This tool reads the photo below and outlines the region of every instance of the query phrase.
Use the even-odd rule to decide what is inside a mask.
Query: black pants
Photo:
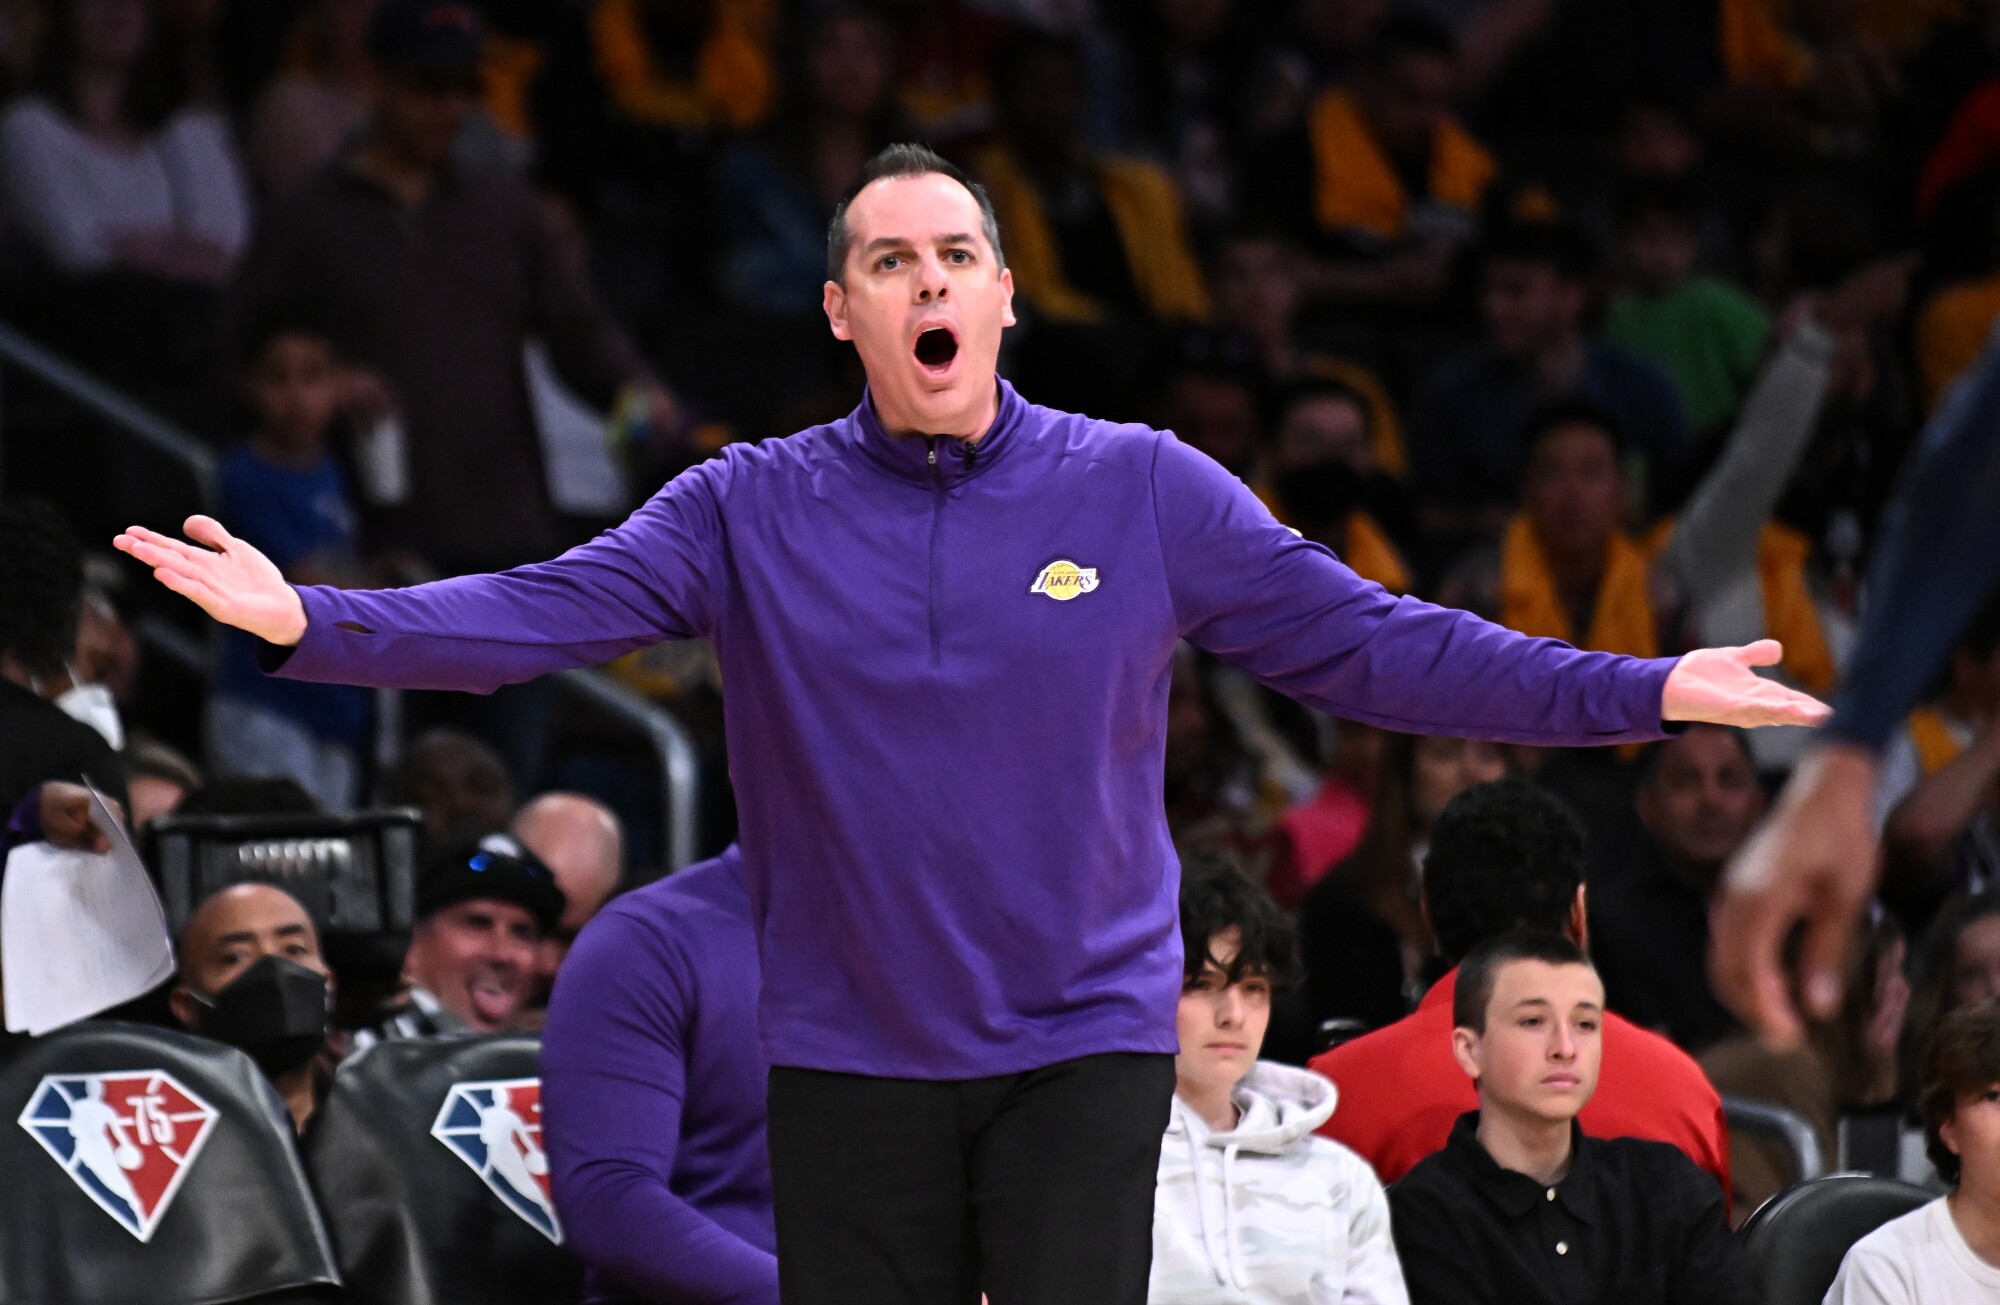
[[[967,1081],[930,1083],[775,1067],[769,1078],[769,1129],[783,1305],[978,1305],[983,1291],[994,1305],[1145,1305],[1157,1163],[1174,1085],[1173,1058],[1161,1055],[1107,1053],[1021,1073]]]

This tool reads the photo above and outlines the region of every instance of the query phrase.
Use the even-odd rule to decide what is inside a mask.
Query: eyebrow
[[[244,930],[221,935],[216,939],[216,946],[244,943],[254,943],[257,939],[256,932],[248,930]],[[307,930],[305,924],[295,923],[278,927],[274,932],[280,938],[305,936]]]
[[[863,248],[863,253],[872,253],[882,249],[905,247],[913,247],[919,242],[908,237],[896,236],[885,236],[869,241]],[[971,244],[976,239],[971,233],[952,233],[933,238],[933,243],[940,245],[952,245]]]

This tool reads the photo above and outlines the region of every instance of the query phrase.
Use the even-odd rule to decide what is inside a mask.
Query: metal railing
[[[0,323],[0,384],[9,368],[25,373],[102,419],[109,427],[183,467],[194,482],[204,511],[215,507],[215,452],[193,435],[5,323]],[[676,871],[693,862],[698,849],[699,767],[692,735],[675,715],[597,671],[578,669],[554,677],[563,691],[614,718],[644,738],[655,758],[661,778],[660,807],[665,830],[664,850],[667,871]],[[206,673],[213,661],[208,644],[155,615],[134,622],[133,636],[169,660],[195,673]],[[394,691],[382,691],[377,716],[387,727],[396,727],[402,716]]]
[[[1761,1135],[1777,1143],[1785,1149],[1794,1165],[1794,1182],[1804,1182],[1821,1177],[1828,1171],[1818,1135],[1808,1120],[1796,1111],[1769,1101],[1724,1094],[1721,1099],[1725,1124],[1730,1129]]]

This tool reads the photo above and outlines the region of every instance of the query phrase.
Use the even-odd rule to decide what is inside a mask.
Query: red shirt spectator
[[[1339,1090],[1338,1108],[1318,1133],[1351,1148],[1369,1162],[1385,1185],[1396,1181],[1421,1160],[1442,1149],[1458,1116],[1479,1107],[1473,1085],[1451,1056],[1454,1000],[1456,967],[1430,988],[1414,1013],[1395,1023],[1313,1058],[1310,1068],[1333,1081]],[[1719,1096],[1693,1060],[1666,1039],[1607,1012],[1603,1028],[1604,1056],[1599,1088],[1578,1118],[1587,1135],[1603,1138],[1634,1137],[1674,1144],[1730,1191],[1726,1133]]]

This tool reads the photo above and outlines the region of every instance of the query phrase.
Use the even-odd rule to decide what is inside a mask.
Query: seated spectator
[[[567,959],[552,1001],[542,1052],[544,1133],[554,1197],[572,1248],[591,1269],[593,1301],[657,1300],[722,1301],[774,1305],[779,1299],[771,1184],[765,1135],[766,1068],[758,1047],[759,955],[740,855],[733,845],[722,855],[619,897],[584,930]]]
[[[1279,138],[1278,154],[1247,169],[1251,204],[1272,218],[1290,218],[1338,256],[1313,268],[1315,297],[1422,304],[1434,300],[1447,285],[1456,255],[1478,234],[1479,216],[1499,169],[1496,160],[1461,125],[1452,112],[1459,72],[1456,46],[1448,31],[1419,16],[1398,14],[1375,25],[1360,70],[1350,84],[1323,91],[1307,111],[1302,157],[1292,139]]]
[[[1255,487],[1281,521],[1336,553],[1356,573],[1397,593],[1411,590],[1413,577],[1397,538],[1414,526],[1414,511],[1401,484],[1381,467],[1373,424],[1375,410],[1363,391],[1331,379],[1305,381],[1294,387],[1282,407],[1264,484]]]
[[[623,120],[646,127],[673,130],[744,129],[756,126],[769,114],[778,90],[770,48],[777,7],[771,0],[600,0],[593,10],[592,28],[597,64],[613,112]]]
[[[1664,1034],[1694,1054],[1738,1030],[1739,1024],[1715,995],[1708,981],[1709,905],[1724,866],[1762,818],[1768,801],[1758,779],[1748,737],[1741,730],[1701,724],[1650,748],[1643,757],[1635,807],[1643,834],[1634,863],[1593,883],[1589,901],[1594,949],[1610,1009],[1640,1025]]]
[[[1024,32],[1011,40],[997,58],[994,76],[1001,129],[999,142],[981,154],[977,171],[990,192],[1006,242],[1007,261],[1019,294],[1049,320],[1070,323],[1202,319],[1208,314],[1208,295],[1188,241],[1180,197],[1170,177],[1153,164],[1094,153],[1083,138],[1083,71],[1079,50],[1063,39]]]
[[[549,869],[565,899],[565,910],[543,944],[543,972],[546,980],[552,980],[582,928],[598,913],[618,889],[624,873],[624,833],[617,816],[601,802],[578,793],[545,793],[524,805],[511,823],[510,833]]]
[[[1475,946],[1522,926],[1559,933],[1587,947],[1582,830],[1562,804],[1525,779],[1510,778],[1469,790],[1450,802],[1432,826],[1421,901],[1436,936],[1440,963],[1456,967]],[[1317,1057],[1311,1065],[1339,1088],[1343,1106],[1320,1132],[1357,1150],[1387,1183],[1394,1183],[1423,1158],[1444,1148],[1458,1116],[1477,1105],[1473,1087],[1453,1062],[1451,1029],[1458,974],[1454,968],[1432,986],[1411,1016]],[[1635,1137],[1672,1142],[1725,1187],[1728,1180],[1728,1154],[1719,1098],[1693,1060],[1665,1039],[1609,1013],[1602,1022],[1607,1054],[1604,1076],[1580,1115],[1583,1126],[1598,1138]]]
[[[177,947],[178,977],[168,999],[176,1019],[192,1031],[239,1048],[251,1055],[282,1096],[297,1128],[302,1131],[316,1107],[322,1084],[315,1062],[329,1037],[332,977],[321,954],[317,931],[305,908],[287,892],[271,884],[245,882],[216,893],[198,906],[183,928]]]
[[[50,266],[71,277],[118,270],[158,281],[221,284],[248,235],[250,209],[225,118],[209,110],[181,107],[158,80],[145,78],[143,63],[158,18],[153,0],[59,0],[49,13],[48,40],[36,92],[12,107],[0,122],[0,190],[4,190],[8,222]]]
[[[1880,1227],[1850,1247],[1824,1305],[1923,1305],[2000,1299],[2000,1002],[1988,1000],[1955,1013],[1940,1026],[1926,1050],[1919,1090],[1927,1153],[1949,1193]]]
[[[1476,740],[1392,734],[1384,742],[1367,830],[1354,850],[1335,865],[1318,867],[1321,876],[1304,898],[1299,921],[1306,969],[1305,1001],[1315,1028],[1334,1018],[1355,1021],[1364,1029],[1377,1029],[1404,1018],[1427,987],[1436,944],[1420,905],[1426,851],[1434,821],[1459,794],[1507,775],[1508,760],[1500,746]],[[1293,812],[1288,812],[1280,825],[1289,832],[1299,827]],[[1289,846],[1304,851],[1296,837]]]
[[[663,432],[677,429],[669,400],[598,305],[537,197],[508,173],[460,167],[451,153],[478,93],[483,31],[471,6],[451,0],[385,0],[371,21],[368,46],[380,69],[366,127],[339,157],[266,212],[231,292],[226,325],[235,354],[278,305],[312,304],[344,358],[356,368],[350,392],[384,407],[392,394],[403,434],[392,471],[358,487],[378,512],[369,522],[372,547],[412,550],[435,570],[448,574],[490,570],[554,555],[560,542],[527,375],[527,345],[540,342],[563,382],[600,413],[633,401]]]
[[[249,122],[246,150],[252,173],[267,196],[280,197],[320,170],[364,123],[369,105],[372,70],[367,48],[367,30],[375,0],[313,0],[301,16],[294,33],[295,66],[288,67],[262,91]]]
[[[1724,1192],[1681,1152],[1660,1142],[1592,1136],[1577,1120],[1595,1093],[1605,1060],[1619,1051],[1606,1047],[1602,984],[1577,944],[1558,935],[1523,930],[1483,943],[1466,957],[1453,1003],[1450,1054],[1477,1092],[1478,1110],[1458,1118],[1442,1151],[1416,1165],[1391,1191],[1394,1237],[1415,1305],[1504,1301],[1512,1305],[1579,1300],[1635,1305],[1752,1305],[1761,1299],[1727,1224]]]
[[[1353,1152],[1312,1134],[1335,1109],[1335,1090],[1316,1074],[1258,1059],[1270,1020],[1273,989],[1296,980],[1297,959],[1291,925],[1275,904],[1225,859],[1185,862],[1179,905],[1187,971],[1179,1005],[1175,1095],[1160,1159],[1148,1305],[1217,1305],[1221,1302],[1400,1305],[1408,1300],[1390,1239],[1388,1208],[1379,1180]]]
[[[1313,386],[1322,382],[1349,387],[1367,402],[1367,424],[1376,465],[1383,473],[1400,478],[1408,471],[1400,416],[1392,396],[1371,370],[1353,361],[1308,347],[1299,339],[1297,330],[1306,273],[1305,258],[1297,244],[1273,228],[1246,226],[1221,236],[1212,263],[1215,323],[1250,342],[1258,361],[1262,386],[1278,392],[1292,385]]]
[[[1123,61],[1121,98],[1137,145],[1165,165],[1186,202],[1191,226],[1210,232],[1233,212],[1237,186],[1236,152],[1268,38],[1250,7],[1202,0],[1150,0],[1125,12],[1126,30],[1118,35]]]
[[[1439,372],[1421,394],[1411,437],[1414,484],[1434,530],[1447,534],[1499,527],[1526,465],[1526,436],[1535,413],[1553,403],[1581,399],[1610,412],[1653,478],[1672,477],[1690,449],[1686,421],[1671,383],[1658,369],[1616,345],[1592,338],[1585,330],[1590,258],[1582,236],[1567,226],[1550,223],[1516,223],[1497,232],[1486,248],[1481,303],[1486,340]]]
[[[1721,279],[1696,273],[1698,205],[1684,183],[1653,182],[1632,185],[1618,206],[1623,287],[1610,298],[1604,336],[1662,370],[1674,384],[1689,425],[1697,437],[1721,430],[1733,417],[1759,369],[1770,325],[1762,309],[1745,293]]]
[[[1478,550],[1460,562],[1441,590],[1442,601],[1485,613],[1512,629],[1594,650],[1644,657],[1665,655],[1705,640],[1704,620],[1727,616],[1739,643],[1774,637],[1784,645],[1784,670],[1795,682],[1824,693],[1834,684],[1835,667],[1805,569],[1810,547],[1803,535],[1767,520],[1807,441],[1830,377],[1831,352],[1824,333],[1807,324],[1799,341],[1777,356],[1757,403],[1748,405],[1725,455],[1691,500],[1684,518],[1666,520],[1641,541],[1625,532],[1624,436],[1613,413],[1593,405],[1567,402],[1537,414],[1522,437],[1527,461],[1519,511],[1510,519],[1499,548]]]
[[[102,734],[68,714],[56,701],[68,685],[68,664],[76,644],[84,585],[82,553],[62,516],[43,502],[0,499],[0,555],[9,559],[0,569],[0,812],[12,812],[38,785],[50,780],[89,781],[123,803],[126,793],[123,767]]]
[[[1185,643],[1177,649],[1171,682],[1164,764],[1164,799],[1168,826],[1177,846],[1221,849],[1236,854],[1254,877],[1265,874],[1271,850],[1272,822],[1285,805],[1285,791],[1269,774],[1270,766],[1226,707],[1218,691],[1222,669]]]
[[[424,868],[418,889],[417,920],[403,970],[409,989],[406,1009],[354,1037],[357,1050],[382,1040],[476,1035],[517,1028],[538,981],[540,944],[562,916],[566,903],[549,870],[508,835],[490,834],[473,842],[459,842],[434,855]]]
[[[1918,1082],[1923,1051],[1944,1021],[1954,1011],[2000,995],[2000,892],[1990,890],[1953,899],[1940,910],[1923,938],[1910,973],[1912,989],[1902,1048],[1903,1082],[1906,1088]]]
[[[203,777],[194,764],[176,750],[155,740],[143,739],[134,742],[125,750],[124,760],[128,776],[128,790],[131,802],[130,821],[134,832],[142,831],[156,819],[173,813],[187,796],[202,787]]]
[[[774,316],[820,318],[822,291],[827,278],[826,233],[835,205],[867,160],[894,139],[889,36],[880,19],[864,9],[840,6],[808,20],[777,116],[765,133],[727,148],[718,165],[716,187],[720,230],[727,234],[720,285],[725,298],[736,307]]]
[[[505,828],[514,812],[513,787],[499,754],[473,736],[447,728],[433,728],[410,742],[400,765],[386,787],[391,804],[415,806],[423,812],[425,836],[434,844],[456,839],[476,838],[482,831]]]
[[[1994,783],[2000,776],[2000,601],[1994,601],[1974,618],[1940,675],[1940,691],[1910,715],[1884,751],[1875,789],[1876,819],[1881,828],[1889,870],[1884,894],[1915,917],[1925,917],[1940,899],[1954,891],[1974,891],[1993,881],[2000,867],[1972,833],[1983,828],[1995,810]]]
[[[1811,1021],[1802,1046],[1776,1051],[1750,1033],[1739,1033],[1704,1050],[1699,1059],[1711,1082],[1724,1094],[1771,1102],[1795,1111],[1813,1126],[1824,1165],[1831,1170],[1839,1155],[1839,1121],[1843,1115],[1895,1104],[1898,1088],[1898,1047],[1912,992],[1903,970],[1908,950],[1901,927],[1886,913],[1866,925],[1851,950],[1841,1007],[1833,1019]],[[1731,1171],[1735,1209],[1746,1215],[1799,1177],[1790,1150],[1765,1137],[1731,1132]]]
[[[292,583],[348,586],[363,583],[355,505],[344,474],[329,445],[342,398],[341,363],[323,329],[304,314],[278,309],[244,336],[240,386],[256,421],[249,438],[224,457],[218,468],[218,510],[236,534],[263,552]],[[221,656],[207,718],[209,767],[219,776],[281,776],[293,779],[326,810],[345,811],[359,795],[359,774],[373,715],[373,694],[362,688],[297,683],[265,675],[258,665],[255,637],[231,629],[222,634]]]
[[[1261,412],[1255,374],[1244,342],[1226,333],[1203,328],[1193,328],[1179,334],[1161,401],[1161,424],[1183,442],[1205,454],[1248,484],[1258,482],[1265,453]]]

